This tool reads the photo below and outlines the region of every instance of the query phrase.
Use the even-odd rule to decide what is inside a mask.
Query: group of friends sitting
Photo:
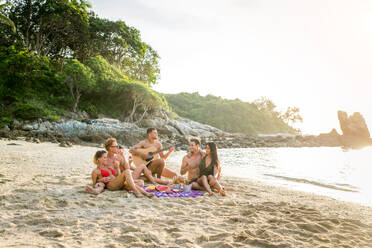
[[[85,186],[86,192],[98,195],[106,189],[113,191],[125,189],[133,193],[137,197],[152,197],[155,195],[145,191],[143,187],[145,181],[155,185],[161,184],[168,185],[178,182],[192,184],[192,189],[208,191],[209,196],[213,196],[215,191],[225,196],[226,192],[219,182],[221,175],[221,167],[216,144],[212,142],[207,143],[204,152],[201,148],[200,140],[196,138],[192,138],[189,142],[190,152],[183,157],[179,175],[165,166],[165,161],[176,148],[172,147],[164,154],[162,145],[158,139],[158,131],[154,128],[147,128],[147,138],[128,150],[130,154],[127,161],[123,147],[119,146],[115,138],[110,138],[106,140],[104,146],[105,150],[100,150],[95,153],[93,160],[96,166],[92,173],[92,180],[93,186]],[[183,176],[187,174],[188,181]],[[169,178],[165,180],[161,177]]]

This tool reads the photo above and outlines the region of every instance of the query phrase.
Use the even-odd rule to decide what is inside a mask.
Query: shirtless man
[[[200,177],[199,165],[202,159],[205,155],[205,152],[201,150],[200,145],[200,140],[196,138],[191,138],[189,144],[190,148],[190,152],[186,155],[183,158],[180,173],[182,175],[188,173],[189,183],[192,184],[192,189],[203,190],[205,190],[203,186],[197,183],[197,179]],[[218,171],[217,180],[220,180],[221,174],[221,168],[222,167],[218,166]]]
[[[147,138],[131,148],[129,152],[134,155],[140,157],[145,160],[151,157],[148,153],[144,153],[138,150],[140,148],[144,148],[155,147],[158,151],[162,149],[162,144],[158,140],[158,131],[154,128],[147,128]],[[173,178],[177,176],[177,174],[169,169],[165,168],[165,161],[174,150],[176,148],[172,147],[165,155],[163,152],[158,153],[161,158],[156,158],[146,165],[149,170],[160,179],[162,175],[167,178]],[[183,180],[182,176],[179,180]]]
[[[199,165],[203,156],[204,156],[204,152],[200,149],[200,140],[196,138],[193,138],[189,141],[190,151],[187,155],[186,154],[183,158],[181,167],[180,172],[181,175],[188,173],[188,178],[190,183],[192,183],[192,188],[195,189],[203,189],[203,187],[196,182],[199,177]]]

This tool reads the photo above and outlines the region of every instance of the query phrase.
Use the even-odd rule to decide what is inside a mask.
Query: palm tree
[[[0,22],[5,24],[11,26],[13,31],[16,32],[16,28],[15,25],[12,20],[11,20],[6,16],[4,14],[2,10],[6,7],[11,5],[7,3],[4,4],[0,4]]]

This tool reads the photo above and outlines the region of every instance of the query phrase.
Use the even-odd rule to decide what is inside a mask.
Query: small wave
[[[317,182],[316,181],[312,181],[305,179],[298,178],[294,178],[283,176],[274,175],[270,174],[265,174],[263,175],[268,176],[283,179],[289,181],[301,183],[310,184],[315,185],[321,187],[328,188],[341,191],[350,192],[358,192],[360,191],[348,189],[335,186]],[[356,187],[350,186],[354,188]]]
[[[336,183],[336,185],[350,188],[357,189],[359,188],[354,186],[353,185],[345,184],[340,184]]]

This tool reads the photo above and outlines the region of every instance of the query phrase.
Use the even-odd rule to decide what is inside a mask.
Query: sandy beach
[[[78,146],[64,148],[52,143],[44,143],[38,144],[21,141],[0,140],[0,247],[215,247],[372,247],[372,208],[352,203],[343,202],[312,194],[294,191],[230,177],[224,177],[222,182],[229,196],[198,197],[194,198],[138,199],[125,191],[110,192],[106,191],[98,196],[90,195],[84,192],[84,186],[91,183],[90,173],[94,165],[92,161],[93,155],[98,148],[94,147]],[[171,168],[178,171],[180,164],[167,164]]]

